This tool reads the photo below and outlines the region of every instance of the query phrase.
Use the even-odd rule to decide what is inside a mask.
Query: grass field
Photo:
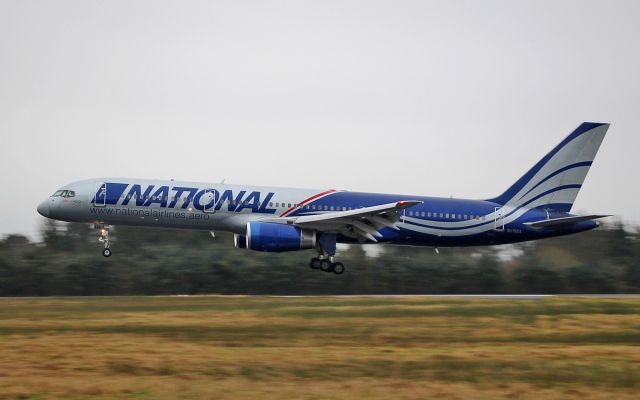
[[[373,297],[338,298],[330,297],[290,298],[209,296],[205,297],[155,297],[0,299],[0,398],[53,399],[111,398],[154,399],[195,398],[199,399],[364,398],[368,399],[451,398],[464,399],[521,398],[640,399],[640,299],[548,298],[541,300],[517,300]]]

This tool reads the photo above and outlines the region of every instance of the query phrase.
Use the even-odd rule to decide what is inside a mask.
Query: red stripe
[[[306,199],[301,202],[296,206],[290,208],[280,215],[280,217],[282,217],[286,215],[295,209],[300,207],[313,200],[321,196],[336,192],[336,190],[334,189],[330,189],[330,190],[320,193]]]

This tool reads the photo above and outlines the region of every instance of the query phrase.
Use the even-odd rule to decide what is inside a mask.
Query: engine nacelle
[[[258,251],[273,252],[280,252],[301,250],[314,248],[316,244],[316,235],[315,231],[302,229],[292,225],[266,222],[254,222],[247,223],[247,232],[245,244],[247,248]]]

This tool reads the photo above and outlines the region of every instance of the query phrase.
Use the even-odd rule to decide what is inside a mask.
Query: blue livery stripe
[[[568,170],[585,166],[589,166],[593,165],[591,161],[587,161],[585,162],[581,162],[569,165],[558,170],[550,174],[538,183],[528,191],[517,200],[520,200],[526,196],[532,191],[548,180],[557,175]]]
[[[547,163],[555,155],[568,144],[585,133],[600,126],[607,125],[604,123],[600,123],[584,122],[543,158],[513,185],[498,197],[486,200],[497,203],[504,204],[514,197]]]
[[[521,209],[525,207],[535,201],[549,194],[560,191],[568,189],[579,189],[583,185],[577,184],[572,184],[568,185],[564,185],[548,190],[537,196],[531,199],[524,204],[519,206],[501,217],[504,219],[512,215]],[[477,224],[468,226],[458,227],[439,227],[431,225],[423,224],[411,221],[404,221],[404,223],[432,229],[447,231],[463,230],[477,227],[494,223],[494,219],[490,219],[492,220]]]

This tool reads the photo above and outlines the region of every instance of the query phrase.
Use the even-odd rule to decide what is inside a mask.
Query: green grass
[[[0,299],[0,398],[231,398],[414,398],[437,397],[468,398],[636,398],[640,388],[640,299],[554,298],[530,300],[376,297],[316,297],[304,298],[203,296],[199,297],[136,297]]]

